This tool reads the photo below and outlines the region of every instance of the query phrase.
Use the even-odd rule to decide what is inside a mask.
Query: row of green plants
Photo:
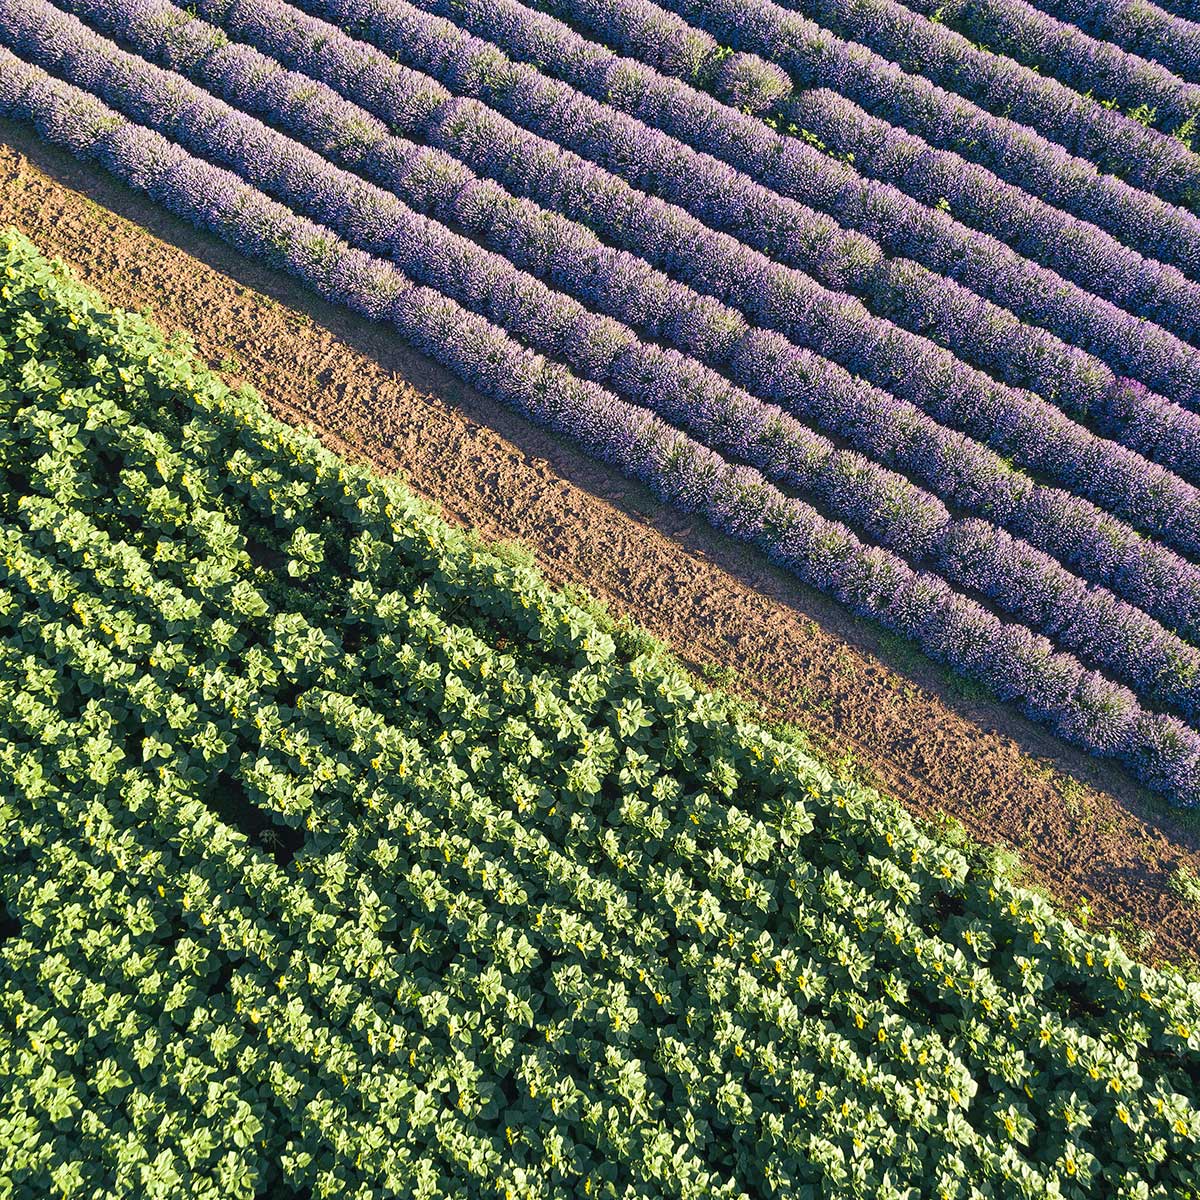
[[[1200,986],[1131,960],[1114,940],[1079,930],[989,864],[928,837],[895,803],[850,782],[692,683],[677,666],[549,588],[532,568],[450,527],[396,483],[347,464],[269,416],[253,392],[230,389],[141,318],[107,308],[11,230],[0,244],[0,778],[0,1076],[0,1197],[442,1197],[1193,1197],[1200,1152]]]

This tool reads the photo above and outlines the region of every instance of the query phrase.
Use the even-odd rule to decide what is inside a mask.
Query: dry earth
[[[183,224],[102,173],[44,145],[21,127],[0,120],[0,223],[16,225],[114,303],[144,311],[165,328],[188,331],[203,356],[228,377],[252,382],[281,417],[307,424],[343,453],[365,457],[383,471],[403,471],[415,491],[439,503],[448,518],[491,537],[520,541],[531,549],[551,581],[580,585],[667,642],[696,672],[753,702],[774,721],[796,722],[827,753],[931,819],[958,818],[981,843],[1006,843],[1019,851],[1027,877],[1072,911],[1085,899],[1094,924],[1115,924],[1141,953],[1156,958],[1200,958],[1200,908],[1172,892],[1169,881],[1181,864],[1200,874],[1200,822],[1159,805],[1117,771],[1071,751],[1016,714],[981,697],[869,625],[852,618],[749,550],[658,504],[648,492],[466,388],[380,327],[331,306]]]

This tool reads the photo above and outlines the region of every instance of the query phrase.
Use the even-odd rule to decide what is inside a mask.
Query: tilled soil
[[[671,645],[694,671],[756,704],[770,720],[798,723],[822,751],[837,760],[850,755],[859,773],[927,818],[956,817],[977,841],[1017,848],[1027,877],[1071,911],[1082,900],[1091,905],[1093,924],[1116,924],[1143,956],[1200,959],[1200,907],[1182,900],[1168,885],[1180,864],[1200,874],[1200,824],[1164,808],[1113,768],[1070,750],[1007,708],[991,703],[868,624],[855,619],[748,549],[659,504],[648,492],[465,387],[383,328],[320,302],[289,279],[246,260],[213,238],[198,233],[103,174],[41,143],[22,127],[0,120],[0,222],[14,224],[113,302],[148,313],[164,328],[186,330],[203,356],[229,378],[252,382],[279,416],[308,425],[340,451],[405,475],[414,491],[439,503],[448,518],[492,538],[516,539],[530,548],[551,581],[581,586]]]

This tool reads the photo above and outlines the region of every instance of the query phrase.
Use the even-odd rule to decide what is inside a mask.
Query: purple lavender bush
[[[1145,0],[1042,0],[1041,7],[1051,16],[1078,26],[1098,39],[1116,43],[1130,52],[1161,63],[1183,78],[1200,83],[1200,16],[1200,0],[1169,0],[1161,6]]]
[[[1197,277],[1197,217],[1142,193],[1136,205],[1114,213],[1105,201],[1086,215],[1091,224],[1110,222],[1120,239],[1150,255],[1183,266],[1190,264],[1190,274]],[[585,6],[578,0],[540,0],[540,5],[616,47],[606,31],[619,18],[624,33],[619,49],[649,64],[670,14],[650,0],[609,0],[599,8],[593,0]],[[714,122],[724,138],[731,119],[686,90],[666,84],[643,71],[638,108],[626,110],[687,140],[689,129],[702,129],[706,139],[712,139]],[[551,23],[534,17],[526,20],[526,35],[517,56],[523,56],[532,42],[529,32],[535,28],[540,42],[566,43],[566,35],[553,33]],[[714,90],[711,64],[705,64],[699,71],[675,73],[695,88]],[[1118,181],[1112,176],[1098,176],[1100,202]],[[669,36],[677,38],[693,28],[677,15]],[[588,85],[576,74],[567,74],[559,68],[561,76],[585,90]],[[750,146],[752,128],[738,128],[738,139]],[[808,171],[822,174],[819,158],[805,164]],[[766,140],[770,132],[760,125],[755,131],[759,142]],[[839,164],[825,160],[823,174],[833,173]],[[723,157],[712,141],[699,147]],[[487,24],[474,25],[475,31],[487,37]],[[734,163],[759,178],[755,170],[738,160]],[[571,39],[570,64],[575,65],[575,39]],[[660,116],[651,116],[650,101],[659,107]],[[796,197],[821,206],[808,193]],[[504,22],[504,34],[511,36],[512,21]],[[594,61],[595,50],[589,50],[589,65]],[[1069,267],[1070,256],[1058,260]],[[1086,273],[1078,280],[1088,287]],[[853,177],[855,172],[843,166],[845,173]],[[1076,263],[1076,268],[1086,268],[1086,263]],[[1057,271],[1063,266],[1051,263]]]
[[[1035,128],[1049,139],[1096,164],[1102,171],[1117,174],[1172,201],[1200,202],[1200,161],[1191,151],[1190,142],[1171,137],[1196,110],[1196,96],[1183,85],[1175,90],[1175,105],[1164,105],[1158,115],[1166,132],[1147,126],[1001,54],[984,52],[946,23],[927,20],[896,0],[805,0],[804,11],[828,30],[866,46],[953,94],[974,101],[983,109]],[[782,7],[798,10],[797,0],[784,0]]]
[[[836,402],[835,413],[853,404],[840,431],[869,453],[882,454],[896,467],[923,478],[941,494],[972,511],[984,511],[1008,524],[1022,520],[1025,535],[1084,575],[1108,585],[1173,628],[1185,631],[1194,627],[1198,592],[1194,567],[1141,537],[1093,506],[1049,489],[1032,488],[996,458],[964,456],[963,438],[946,433],[905,406],[854,399],[854,382],[812,359],[805,372],[821,389],[850,387],[849,400]],[[472,113],[491,120],[469,144],[511,166],[513,184],[527,183],[540,164],[577,167],[572,156],[525,134],[520,146],[510,144],[518,128],[475,105]],[[688,302],[669,336],[694,337],[697,329],[705,331],[707,342],[689,347],[705,356],[727,352],[741,335],[735,313],[728,322],[718,313],[699,314]],[[321,63],[361,62],[349,56],[356,45],[332,28],[306,17],[295,23],[294,44],[297,48],[319,47]],[[378,54],[372,61],[367,51],[371,80],[389,99],[381,103],[360,87],[358,97],[387,118],[391,103],[406,111],[407,71]],[[419,183],[405,195],[419,203],[436,196],[440,185],[459,186],[461,174],[442,164],[413,171]],[[529,255],[562,279],[569,276],[580,229],[575,225],[555,268],[544,261],[535,232],[516,234],[519,243],[535,247]],[[570,174],[557,184],[558,202],[591,201],[605,190],[593,171],[576,187]],[[663,295],[661,276],[641,296],[648,301],[636,318],[652,324],[663,319],[657,302]],[[485,213],[497,197],[493,191],[480,196],[478,205],[459,206],[448,215],[460,221],[466,212]],[[622,297],[629,298],[636,274],[625,264],[613,273]],[[645,199],[634,194],[628,220],[616,219],[620,230],[638,230],[636,205]],[[389,162],[387,151],[365,156],[367,161]],[[758,392],[753,373],[741,376],[745,385]],[[661,251],[664,243],[654,242],[636,249]],[[206,46],[212,37],[201,29],[195,37]],[[585,208],[584,217],[595,224],[597,211]],[[252,71],[256,78],[266,78],[259,64]],[[272,21],[270,28],[280,30],[285,23]],[[971,473],[963,474],[965,462],[972,462]],[[501,247],[511,256],[512,240]],[[307,96],[318,89],[310,85],[303,90]],[[895,440],[901,427],[904,431],[899,447]],[[454,146],[462,154],[465,142]]]
[[[1100,186],[1105,200],[1125,210],[1136,207],[1139,194],[1154,194],[1171,203],[1196,206],[1196,160],[1181,147],[1166,149],[1134,167],[1129,184],[1117,178],[1106,184],[1095,165],[1021,123],[988,113],[977,105],[903,69],[865,47],[836,38],[810,20],[766,0],[664,0],[662,5],[735,48],[759,54],[787,69],[797,88],[828,87],[841,92],[878,116],[904,126],[941,148],[952,149],[989,167],[1004,178],[1082,216],[1070,202],[1082,186]]]
[[[848,366],[910,398],[939,420],[986,439],[1004,429],[1007,437],[996,448],[1028,468],[1038,470],[1116,510],[1154,534],[1188,551],[1200,541],[1190,510],[1200,499],[1190,485],[1155,468],[1145,475],[1142,456],[1115,447],[1098,454],[1094,437],[1030,394],[1007,391],[926,339],[916,339],[886,322],[869,327],[879,340],[864,339],[861,316],[847,300],[819,292],[822,305],[808,310],[823,319],[820,341],[810,324],[796,325],[819,353],[846,357]],[[861,253],[878,262],[878,250],[864,245],[853,251],[838,243],[837,227],[827,222],[790,222],[796,206],[727,170],[721,184],[704,182],[704,162],[664,143],[653,156],[653,180],[662,188],[664,172],[670,172],[678,186],[669,190],[700,217],[784,260],[833,264],[839,278]],[[488,95],[498,94],[528,121],[534,111],[544,132],[549,111],[540,93],[557,89],[536,72],[524,71],[501,87],[496,55],[444,21],[432,21],[399,0],[365,4],[358,0],[329,0],[340,21],[387,26],[380,40],[405,56],[415,52],[426,70],[450,63],[448,84],[473,78],[475,58],[488,62]],[[575,93],[574,108],[587,114],[586,131],[574,141],[585,153],[620,166],[627,175],[632,161],[646,161],[646,147],[662,141],[637,122],[624,122],[595,102]],[[933,320],[917,302],[924,294],[921,284],[948,288],[948,305],[963,301],[952,285],[912,266],[892,282],[891,315],[906,314],[919,321]],[[553,123],[555,134],[571,142],[572,118],[567,113]],[[973,308],[956,327],[990,331]],[[1176,493],[1178,502],[1159,503],[1163,490]],[[752,207],[758,200],[769,205],[770,218]],[[993,417],[998,405],[1006,410],[1002,422]],[[1103,457],[1103,479],[1093,473]]]
[[[947,525],[930,563],[942,577],[968,592],[977,592],[1007,613],[1035,628],[1091,664],[1128,683],[1145,701],[1176,710],[1194,723],[1200,712],[1200,651],[1167,633],[1147,615],[1102,589],[1091,587],[1065,570],[1055,560],[981,520],[965,520]]]
[[[760,113],[771,110],[791,92],[791,78],[779,67],[756,56],[738,53],[726,58],[714,73],[712,87],[724,102],[747,113]]]
[[[1076,25],[1042,11],[1023,0],[955,0],[916,0],[908,6],[985,45],[994,53],[1005,55],[1056,79],[1080,93],[1090,93],[1130,110],[1144,107],[1147,120],[1164,132],[1174,132],[1200,112],[1200,88],[1158,63],[1128,51],[1115,42],[1090,36]],[[1192,30],[1193,77],[1200,64],[1200,28]]]
[[[304,0],[305,6],[355,28],[424,70],[445,69],[447,44],[456,46],[456,58],[478,56],[488,64],[488,87],[474,87],[474,71],[466,70],[466,81],[440,75],[452,88],[475,94],[522,124],[529,124],[515,98],[540,114],[537,130],[622,173],[635,184],[678,201],[708,223],[726,229],[775,257],[811,271],[829,287],[854,290],[868,298],[888,284],[880,275],[880,250],[918,257],[934,270],[959,278],[986,297],[1020,312],[1032,325],[1013,324],[1013,337],[1037,338],[1043,326],[1068,343],[1079,342],[1117,368],[1177,398],[1198,402],[1195,354],[1175,338],[1042,269],[988,236],[973,235],[943,212],[910,202],[896,187],[866,188],[854,173],[798,141],[780,137],[764,125],[638,63],[607,55],[553,18],[530,12],[513,0],[422,0],[422,7],[445,12],[514,55],[553,70],[572,86],[564,87],[514,63],[501,72],[494,46],[481,45],[448,22],[425,17],[405,0]],[[1121,291],[1141,312],[1191,336],[1196,333],[1200,290],[1177,269],[1124,256],[1121,264],[1133,272]],[[771,190],[787,195],[798,194],[881,243],[867,253],[851,244],[828,250],[828,230],[802,243],[720,223],[734,205],[744,227],[747,213],[761,215],[766,229],[805,227],[814,214],[804,206],[789,205]],[[578,111],[576,88],[601,104],[599,109],[584,107],[593,130],[586,142],[572,141],[569,125],[546,125],[553,104]],[[711,197],[701,209],[663,188],[677,174],[681,154],[690,180],[710,178]],[[1013,346],[1004,355],[989,355],[968,340],[952,343],[958,354],[1004,374],[1015,357]],[[629,175],[629,155],[606,160],[603,137],[639,146],[641,159],[654,155],[637,176]],[[614,0],[615,5],[642,11],[646,0]],[[735,171],[719,171],[705,156],[727,162]],[[633,124],[615,118],[608,105],[636,119]],[[856,272],[846,273],[846,259],[857,262]],[[1045,361],[1045,346],[1031,352]],[[676,137],[699,152],[697,159]]]

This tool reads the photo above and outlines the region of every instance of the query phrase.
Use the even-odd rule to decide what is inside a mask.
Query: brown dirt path
[[[1182,863],[1200,875],[1200,820],[1170,812],[1108,766],[1071,751],[1019,716],[979,696],[866,623],[856,620],[750,550],[660,505],[645,491],[468,389],[379,327],[320,302],[287,279],[243,259],[214,239],[198,233],[98,171],[44,145],[23,128],[0,120],[0,223],[13,223],[116,304],[148,312],[162,327],[189,332],[202,355],[227,376],[253,383],[280,416],[310,425],[338,449],[405,474],[414,490],[440,504],[448,518],[490,537],[525,542],[551,581],[580,585],[664,640],[698,673],[757,704],[771,719],[796,722],[833,759],[852,755],[859,773],[926,817],[954,816],[981,842],[1016,846],[1032,881],[1069,907],[1087,900],[1095,923],[1117,923],[1142,955],[1200,959],[1200,909],[1172,892],[1168,880]]]

